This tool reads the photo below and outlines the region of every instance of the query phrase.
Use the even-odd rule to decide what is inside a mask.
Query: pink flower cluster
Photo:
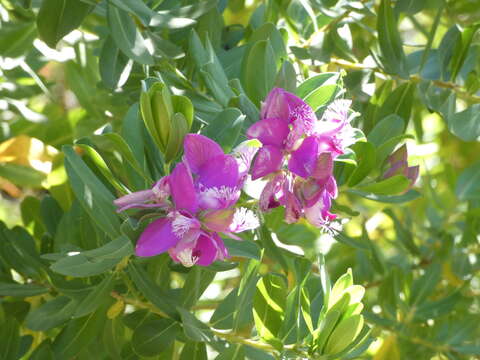
[[[337,195],[337,187],[333,172],[333,160],[344,152],[345,148],[355,142],[353,129],[350,124],[348,110],[351,102],[347,100],[337,100],[327,108],[322,119],[318,119],[309,105],[296,96],[277,87],[270,92],[262,108],[261,119],[247,130],[247,137],[257,139],[263,144],[254,161],[252,171],[252,180],[265,177],[268,181],[260,197],[260,210],[267,211],[281,205],[285,207],[285,222],[294,223],[304,217],[313,225],[320,228],[328,228],[329,223],[337,217],[330,212],[332,201]]]
[[[234,207],[238,199],[254,153],[246,147],[242,147],[233,155],[226,155],[218,144],[202,135],[188,134],[184,141],[184,159],[174,169],[171,174],[160,179],[151,189],[132,193],[115,200],[120,212],[129,208],[155,207],[161,209],[166,215],[149,224],[139,238],[134,252],[139,256],[153,256],[168,251],[173,260],[187,266],[199,265],[207,266],[216,260],[223,260],[228,254],[219,233],[223,233],[235,237],[232,233],[237,233],[255,228],[259,225],[257,217],[250,209]]]
[[[337,100],[326,110],[322,119],[318,119],[309,105],[294,95],[280,88],[275,88],[269,94],[261,110],[261,118],[247,130],[247,138],[258,140],[263,146],[259,149],[243,143],[231,154],[225,154],[218,144],[202,135],[188,134],[184,141],[184,157],[171,174],[160,179],[151,189],[137,192],[119,198],[115,202],[120,211],[132,208],[158,208],[165,215],[148,225],[138,240],[135,251],[138,256],[153,256],[167,251],[173,260],[187,266],[199,265],[208,266],[214,261],[224,259],[228,254],[219,233],[236,238],[235,233],[256,228],[260,224],[252,210],[235,206],[253,161],[251,173],[252,181],[261,178],[267,181],[259,201],[260,210],[265,212],[280,205],[286,208],[285,221],[293,224],[303,217],[316,227],[325,228],[337,216],[330,212],[332,201],[337,195],[337,185],[332,172],[334,159],[344,153],[345,148],[354,142],[354,131],[349,122],[349,100]]]

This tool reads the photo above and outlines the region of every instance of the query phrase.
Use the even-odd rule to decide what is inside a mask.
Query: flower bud
[[[184,137],[189,131],[193,121],[193,106],[191,102],[187,97],[174,95],[171,94],[166,84],[161,82],[155,82],[147,91],[143,91],[140,98],[140,107],[142,116],[147,129],[158,147],[163,154],[167,163],[173,160],[180,152]]]

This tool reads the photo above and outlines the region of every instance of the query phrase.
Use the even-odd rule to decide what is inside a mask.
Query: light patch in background
[[[366,221],[365,226],[366,229],[368,233],[370,233],[376,230],[381,224],[385,224],[387,222],[391,222],[390,218],[382,212],[379,212],[374,215],[368,220]]]
[[[258,200],[259,199],[264,187],[268,181],[259,179],[253,181],[249,175],[247,180],[248,181],[246,181],[243,189],[246,194],[254,199]]]
[[[327,254],[330,250],[333,245],[336,241],[334,237],[329,234],[325,233],[323,234],[322,234],[316,239],[315,244],[316,249],[319,253],[323,254]]]
[[[285,244],[280,241],[275,233],[271,233],[271,236],[273,241],[277,246],[295,254],[302,256],[304,256],[304,252],[302,248],[298,246],[294,245],[289,245]]]
[[[63,37],[62,41],[63,41],[71,45],[72,45],[83,39],[85,41],[89,42],[94,41],[100,39],[97,35],[90,33],[83,32],[76,29],[77,30],[74,30],[64,37]]]
[[[69,60],[75,59],[75,50],[71,47],[64,47],[59,50],[52,49],[42,41],[36,38],[33,43],[35,47],[47,60],[51,60],[59,62],[65,62]]]

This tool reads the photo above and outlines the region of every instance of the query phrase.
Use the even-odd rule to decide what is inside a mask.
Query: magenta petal
[[[269,93],[265,101],[262,106],[261,111],[261,119],[270,118],[276,118],[281,119],[287,123],[288,123],[289,119],[289,107],[286,101],[285,95],[286,91],[280,88],[273,88]]]
[[[302,209],[300,201],[297,198],[292,192],[289,191],[285,193],[285,222],[290,224],[295,223],[300,219],[302,213]]]
[[[135,252],[137,256],[147,257],[157,255],[166,251],[170,248],[176,245],[179,239],[173,232],[172,228],[172,224],[170,220],[166,218],[160,218],[149,224],[141,235],[136,245]]]
[[[391,164],[393,165],[384,173],[384,178],[388,178],[393,176],[396,175],[405,174],[408,170],[408,163],[402,160]]]
[[[306,219],[314,226],[319,228],[323,228],[328,222],[335,219],[336,215],[332,214],[329,212],[331,205],[331,199],[327,193],[328,192],[324,192],[317,202],[311,207],[305,208],[304,211]]]
[[[419,175],[419,167],[418,165],[416,166],[408,167],[406,173],[407,179],[408,177],[411,181],[411,187],[415,183]]]
[[[202,135],[196,134],[186,134],[184,142],[184,148],[185,158],[193,173],[198,173],[201,167],[208,162],[214,157],[224,154],[222,148],[214,141]]]
[[[214,239],[202,233],[198,239],[195,247],[192,253],[193,256],[198,257],[197,264],[203,266],[208,266],[212,263],[217,259],[218,249],[216,242]]]
[[[233,151],[232,154],[235,158],[237,162],[239,174],[239,182],[236,187],[240,188],[243,187],[244,183],[247,179],[251,164],[254,157],[258,151],[260,147],[256,144],[252,144],[252,142],[256,142],[256,140],[247,140],[238,145]]]
[[[332,154],[328,152],[324,152],[326,153],[321,153],[317,158],[317,160],[315,164],[314,170],[311,175],[313,177],[320,180],[325,179],[330,176],[332,175],[333,169],[333,161]]]
[[[184,163],[179,163],[175,168],[169,177],[169,183],[171,194],[177,210],[186,210],[193,214],[197,211],[198,207],[198,203],[191,173],[187,167]]]
[[[288,166],[289,170],[301,177],[306,178],[312,174],[315,168],[316,163],[317,159],[318,149],[318,140],[313,136],[304,139],[300,147],[292,153],[291,157],[289,161]]]
[[[281,167],[283,159],[283,155],[281,150],[274,146],[266,145],[261,148],[258,152],[253,164],[252,173],[252,181],[262,177],[274,172],[278,171]]]
[[[259,202],[260,210],[264,212],[268,211],[273,208],[280,206],[280,202],[279,200],[283,195],[284,183],[286,179],[284,174],[282,173],[277,175],[266,184],[260,196]]]
[[[123,196],[115,200],[114,199],[114,203],[119,209],[116,211],[120,212],[125,210],[129,208],[140,207],[146,202],[154,199],[154,192],[151,190],[144,190],[142,191],[134,192]]]
[[[233,188],[237,186],[239,180],[238,165],[234,157],[230,155],[222,155],[224,154],[211,158],[199,169],[198,173],[199,177],[198,180],[200,184],[207,188],[220,187],[224,186]]]
[[[277,118],[268,118],[257,122],[251,126],[247,131],[247,137],[252,139],[255,138],[257,139],[265,145],[274,145],[278,147],[282,147],[284,142],[288,135],[290,130],[288,124],[284,120]]]

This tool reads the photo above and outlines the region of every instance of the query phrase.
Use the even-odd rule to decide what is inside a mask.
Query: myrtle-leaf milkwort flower
[[[250,146],[239,146],[233,155],[225,154],[218,144],[204,136],[195,134],[188,134],[184,141],[184,157],[182,162],[178,163],[170,175],[164,177],[157,182],[152,189],[129,194],[116,200],[115,203],[121,211],[129,208],[158,207],[165,211],[165,215],[149,224],[138,240],[135,251],[137,256],[153,256],[167,251],[173,260],[187,266],[199,265],[207,266],[216,260],[222,260],[229,255],[218,233],[236,233],[258,227],[258,221],[252,211],[234,207],[237,201],[252,159],[257,148]]]
[[[336,157],[344,153],[346,148],[355,142],[355,129],[351,126],[349,112],[350,100],[336,100],[326,110],[322,118],[318,119],[311,107],[295,95],[280,88],[275,88],[270,92],[262,106],[261,118],[247,130],[247,137],[258,139],[263,145],[254,160],[252,171],[252,180],[263,178],[269,179],[260,197],[260,210],[267,211],[278,206],[285,206],[285,220],[289,223],[296,223],[302,216],[312,224],[320,228],[325,228],[336,216],[329,211],[333,200],[337,195],[337,187],[333,172],[333,163]]]

